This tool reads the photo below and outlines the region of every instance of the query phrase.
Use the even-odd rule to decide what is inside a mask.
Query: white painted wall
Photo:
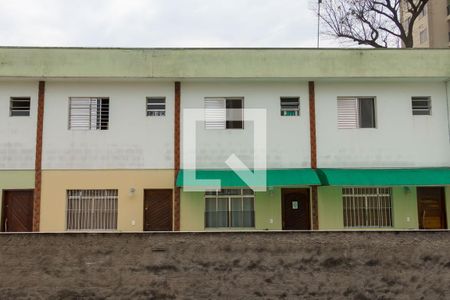
[[[45,111],[43,157],[43,169],[173,169],[173,163],[174,86],[173,82],[135,82],[127,81],[105,82],[96,81],[84,82],[62,81],[47,81]],[[95,130],[91,131],[69,130],[68,124],[69,98],[78,96],[101,97],[110,97],[110,117],[109,130],[99,131]],[[166,117],[146,117],[146,96],[166,96]]]
[[[37,105],[38,85],[38,81],[14,81],[6,80],[0,82],[0,169],[7,170],[30,170],[34,169],[35,155],[36,131],[37,117]],[[29,117],[10,117],[10,98],[15,96],[20,97],[31,97],[31,109]]]
[[[189,108],[204,108],[204,97],[244,97],[244,108],[267,108],[267,149],[268,159],[267,164],[268,168],[305,168],[310,167],[308,89],[307,82],[280,81],[266,82],[182,82],[182,99],[181,103],[182,109]],[[234,153],[249,167],[253,167],[253,123],[245,123],[244,130],[206,130],[203,123],[198,123],[197,130],[197,167],[205,169],[227,169],[225,162],[230,155]],[[281,117],[280,112],[280,96],[300,96],[300,117]]]
[[[355,82],[316,82],[316,108],[317,126],[318,160],[319,167],[325,168],[392,167],[431,167],[450,166],[450,149],[445,82],[419,82],[392,81],[371,83]],[[337,96],[376,96],[376,117],[377,129],[337,129]],[[411,96],[432,96],[432,116],[412,116]]]

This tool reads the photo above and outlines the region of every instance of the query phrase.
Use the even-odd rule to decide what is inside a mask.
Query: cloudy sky
[[[80,46],[103,47],[316,47],[317,18],[310,8],[312,0],[0,0],[0,46]],[[327,39],[322,42],[322,46],[338,46],[334,41]]]

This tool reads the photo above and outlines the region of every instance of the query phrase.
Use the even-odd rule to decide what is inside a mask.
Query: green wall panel
[[[273,190],[265,192],[259,192],[255,193],[255,230],[281,230],[281,189],[275,187]],[[181,231],[201,231],[205,230],[204,225],[204,213],[205,209],[204,194],[203,192],[183,192],[182,190],[180,198],[180,227]]]
[[[343,212],[342,191],[342,187],[319,187],[318,190],[319,230],[324,230],[343,229]]]
[[[392,194],[393,216],[393,225],[395,229],[418,229],[418,219],[417,196],[416,187],[399,187],[393,188]]]

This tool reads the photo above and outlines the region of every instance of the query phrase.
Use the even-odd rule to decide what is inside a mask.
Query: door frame
[[[33,198],[34,196],[34,189],[3,189],[1,195],[1,218],[0,216],[1,221],[0,228],[0,232],[5,232],[5,227],[4,229],[5,221],[5,216],[6,218],[5,211],[6,210],[5,207],[6,202],[5,199],[5,194],[9,192],[33,192]],[[34,198],[33,200],[33,213],[34,211]],[[34,212],[32,216],[34,219]]]
[[[145,188],[143,189],[142,200],[143,198],[142,206],[143,210],[142,229],[143,232],[151,232],[145,230],[145,219],[146,215],[145,206],[145,192],[148,191],[159,191],[164,190],[171,191],[171,202],[170,200],[171,206],[171,230],[165,232],[171,232],[175,231],[174,220],[174,188]]]
[[[445,227],[440,229],[443,230],[448,229],[447,214],[446,199],[445,186],[417,186],[416,189],[417,207],[418,225],[418,229],[421,230],[430,230],[428,229],[420,228],[423,227],[423,226],[420,214],[421,208],[421,204],[419,198],[419,191],[417,191],[421,188],[433,188],[440,189],[441,195],[441,202],[442,208],[441,213],[441,217],[443,220],[443,226]]]
[[[312,196],[311,187],[299,187],[291,188],[287,187],[285,188],[281,188],[281,211],[282,215],[281,224],[281,230],[286,230],[288,229],[284,229],[285,225],[284,221],[285,219],[285,205],[284,196],[287,190],[288,191],[302,191],[307,190],[308,192],[309,200],[308,198],[309,218],[309,229],[307,230],[312,230]]]

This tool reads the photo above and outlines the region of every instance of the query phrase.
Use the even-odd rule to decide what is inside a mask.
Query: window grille
[[[431,97],[412,97],[412,111],[413,115],[431,115]]]
[[[81,230],[90,231],[117,230],[118,200],[118,190],[67,190],[66,226],[67,230],[79,231]]]
[[[349,228],[354,228],[371,227],[375,228],[392,227],[392,188],[343,188],[343,207],[344,227]]]
[[[166,114],[166,99],[163,97],[157,97],[159,98],[153,97],[147,97],[146,106],[146,110],[147,116],[165,116]]]
[[[300,114],[300,107],[299,109],[300,103],[300,98],[298,97],[283,97],[280,99],[281,109],[281,116],[299,116]]]
[[[11,97],[10,102],[10,116],[30,116],[30,107],[31,101],[30,97]]]
[[[108,130],[109,126],[109,109],[110,107],[109,98],[97,98],[77,97],[73,97],[69,99],[69,129],[76,130]]]
[[[205,192],[205,228],[222,228],[233,227],[242,228],[255,226],[254,213],[254,192],[250,189],[226,189],[219,191]]]

